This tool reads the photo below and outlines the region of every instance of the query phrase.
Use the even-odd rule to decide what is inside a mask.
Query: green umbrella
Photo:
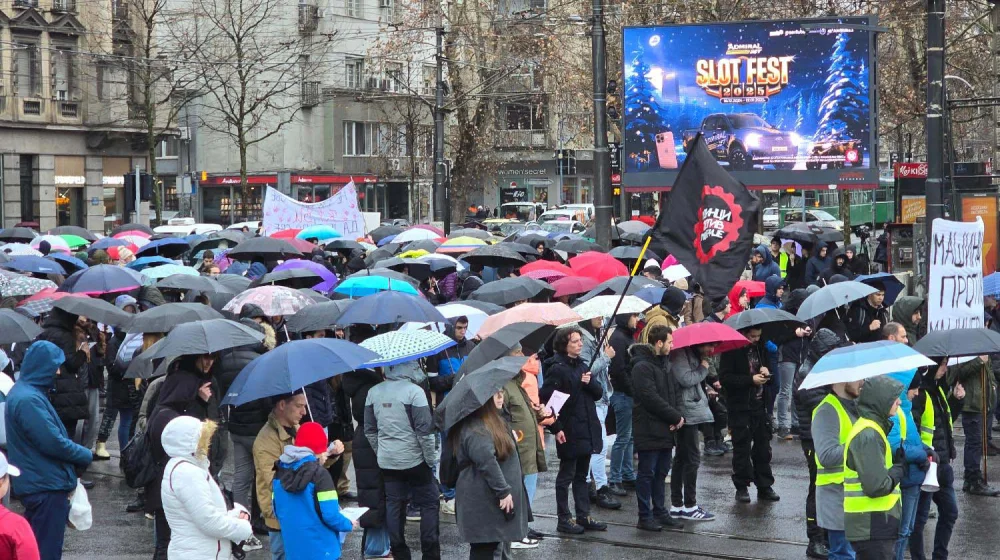
[[[79,236],[70,234],[62,234],[58,236],[66,241],[67,245],[72,249],[77,249],[89,245],[89,242],[85,239]]]

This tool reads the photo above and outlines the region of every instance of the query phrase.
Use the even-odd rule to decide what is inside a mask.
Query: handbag
[[[132,438],[121,452],[121,463],[126,482],[131,488],[142,488],[153,482],[161,474],[152,456],[152,451],[146,429],[137,430]]]

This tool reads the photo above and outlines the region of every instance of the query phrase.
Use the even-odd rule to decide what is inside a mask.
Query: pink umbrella
[[[710,343],[717,345],[713,354],[718,354],[745,346],[750,343],[743,335],[728,325],[721,323],[702,322],[683,327],[674,331],[673,350]]]
[[[567,274],[561,271],[546,269],[538,269],[524,272],[520,275],[536,279],[550,282],[567,277]]]
[[[571,258],[569,261],[570,266],[575,273],[582,276],[587,276],[601,282],[605,281],[618,276],[628,276],[629,272],[626,266],[609,254],[592,251],[588,251]]]
[[[127,230],[115,234],[111,237],[120,239],[126,236],[135,237],[141,237],[148,240],[152,236],[149,234],[141,230]]]
[[[599,284],[597,280],[584,276],[569,276],[553,281],[551,284],[556,290],[553,298],[583,294],[588,292]]]
[[[222,309],[235,314],[239,314],[245,304],[253,304],[259,306],[267,316],[285,316],[292,315],[301,309],[313,303],[312,299],[296,290],[282,286],[268,285],[250,289],[239,294]]]
[[[283,239],[290,244],[296,249],[305,255],[310,254],[318,246],[302,239],[294,238],[289,239]]]
[[[562,272],[564,276],[575,276],[576,272],[569,267],[561,263],[547,260],[536,260],[521,267],[521,273],[524,274],[531,271],[538,270],[552,270]]]
[[[519,305],[487,318],[477,334],[482,338],[486,338],[501,328],[514,323],[529,322],[542,323],[552,325],[561,325],[581,321],[582,317],[565,304],[556,302],[557,303],[527,303]]]
[[[42,241],[48,242],[50,247],[50,251],[62,252],[69,254],[71,251],[66,240],[56,235],[43,235],[33,239],[30,244],[31,248],[38,250]]]

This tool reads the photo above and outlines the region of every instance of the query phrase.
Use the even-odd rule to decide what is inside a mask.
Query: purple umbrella
[[[336,274],[332,272],[320,263],[301,259],[293,259],[284,262],[273,269],[273,273],[288,269],[303,268],[315,273],[323,279],[323,282],[315,285],[312,289],[322,293],[326,293],[332,290],[336,285],[338,281]]]

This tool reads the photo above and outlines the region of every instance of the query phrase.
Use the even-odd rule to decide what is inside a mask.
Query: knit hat
[[[715,300],[712,305],[712,309],[714,313],[718,313],[724,311],[730,303],[727,297],[723,296]]]
[[[307,422],[302,424],[296,434],[294,442],[297,447],[304,447],[310,449],[313,453],[318,454],[324,453],[328,448],[328,438],[321,425],[316,422]]]
[[[48,255],[51,250],[51,245],[48,241],[44,240],[39,243],[38,250],[43,255]]]
[[[684,291],[688,291],[689,285],[686,278],[682,278],[675,281],[672,285]]]
[[[114,302],[115,306],[120,309],[124,310],[125,307],[130,305],[137,308],[137,300],[133,297],[127,294],[124,294],[117,297]]]
[[[676,316],[680,314],[686,301],[686,297],[683,291],[676,287],[670,285],[664,292],[661,298],[660,305],[673,315]]]

